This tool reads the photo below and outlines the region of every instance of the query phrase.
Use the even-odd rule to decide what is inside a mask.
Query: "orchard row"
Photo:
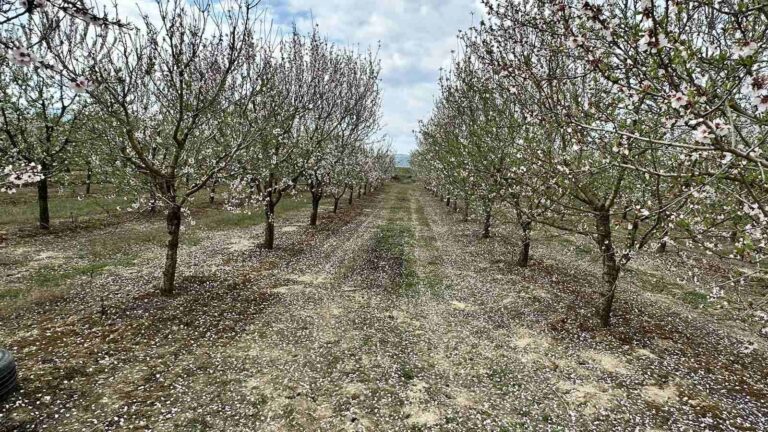
[[[49,182],[76,170],[87,172],[88,179],[106,183],[135,202],[134,209],[165,210],[169,237],[161,292],[173,293],[182,220],[191,199],[219,185],[227,190],[227,209],[260,209],[266,215],[264,247],[273,248],[276,207],[285,195],[306,187],[313,198],[311,224],[315,224],[321,198],[331,195],[337,204],[343,195],[378,185],[392,173],[393,157],[380,135],[379,63],[374,53],[339,47],[328,41],[314,28],[311,34],[279,33],[266,22],[257,2],[189,3],[183,0],[160,0],[155,11],[145,11],[143,22],[131,25],[68,1],[9,3],[2,1],[0,46],[9,54],[0,60],[0,161],[5,170],[4,191],[11,192],[24,183],[37,183],[41,229],[50,227],[47,198]]]
[[[652,247],[662,254],[670,244],[751,262],[754,271],[738,274],[730,284],[738,284],[762,273],[760,266],[764,254],[768,199],[765,172],[768,167],[768,7],[761,1],[717,1],[628,0],[624,1],[485,1],[487,18],[476,27],[459,35],[462,48],[440,81],[440,95],[431,117],[421,125],[417,135],[419,146],[412,163],[430,190],[452,201],[461,200],[484,217],[484,236],[490,235],[494,211],[502,209],[516,216],[522,240],[518,265],[527,266],[532,229],[538,225],[591,238],[601,254],[603,283],[597,313],[602,326],[609,326],[613,301],[622,271],[639,250]],[[725,286],[715,286],[712,295],[719,296]]]

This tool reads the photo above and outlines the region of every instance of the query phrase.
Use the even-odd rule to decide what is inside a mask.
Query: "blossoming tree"
[[[690,168],[697,165],[687,155],[652,144],[670,139],[664,122],[657,114],[641,110],[643,98],[625,91],[614,82],[591,73],[591,59],[574,57],[569,51],[585,44],[581,38],[569,39],[563,32],[563,21],[554,18],[565,5],[550,8],[548,2],[486,2],[489,17],[465,39],[470,51],[486,67],[472,71],[480,82],[498,79],[502,84],[490,88],[495,95],[493,100],[508,100],[510,108],[492,106],[491,111],[507,111],[505,116],[520,119],[514,130],[515,137],[507,142],[513,156],[498,172],[505,181],[504,193],[524,224],[531,222],[586,236],[594,241],[601,254],[603,286],[599,291],[597,314],[601,325],[608,326],[620,274],[636,252],[668,233],[669,221],[678,216],[700,184]],[[483,151],[478,155],[488,163],[496,159],[500,151]],[[502,126],[479,132],[481,136],[494,137]],[[481,198],[494,198],[497,192],[482,191]],[[480,124],[499,124],[488,115]],[[520,205],[521,196],[529,205]],[[528,236],[523,229],[524,245]]]
[[[10,67],[8,59],[0,59],[0,156],[4,166],[31,166],[35,169],[21,169],[21,178],[18,168],[7,168],[9,176],[15,177],[17,185],[36,179],[39,214],[39,225],[41,229],[50,229],[50,220],[48,197],[49,181],[67,167],[73,148],[78,142],[78,130],[82,128],[82,116],[85,106],[82,91],[60,74],[51,74],[35,65],[28,67]],[[28,176],[32,171],[37,171],[37,176]],[[43,46],[41,54],[45,55],[46,51]]]
[[[378,64],[374,58],[339,49],[321,37],[316,27],[308,36],[296,32],[279,42],[274,54],[266,60],[269,64],[267,77],[262,81],[250,85],[263,87],[262,93],[250,101],[245,115],[248,122],[265,130],[238,160],[232,170],[232,204],[237,207],[250,206],[263,207],[266,217],[264,243],[266,249],[274,248],[274,224],[276,207],[287,192],[295,192],[300,181],[305,179],[312,195],[312,214],[309,222],[316,222],[318,207],[334,167],[344,159],[351,147],[357,144],[356,139],[363,139],[378,126]]]
[[[81,83],[90,94],[104,124],[90,128],[107,147],[104,152],[115,156],[119,168],[125,172],[126,184],[135,187],[148,186],[166,210],[167,231],[169,236],[161,292],[169,295],[174,289],[179,239],[184,207],[213,177],[226,168],[238,153],[251,144],[248,124],[237,114],[249,94],[243,91],[239,72],[256,42],[254,36],[255,3],[240,3],[226,10],[215,9],[211,4],[189,5],[180,0],[160,0],[158,4],[159,22],[155,23],[148,16],[144,18],[145,32],[123,32],[117,35],[116,49],[101,59],[94,80],[100,84],[92,88],[88,79]]]
[[[93,68],[92,58],[87,56],[77,58],[71,57],[75,45],[79,51],[94,54],[109,49],[105,38],[112,29],[127,28],[127,24],[117,19],[108,17],[98,6],[66,0],[44,0],[22,1],[2,0],[0,4],[0,50],[4,62],[11,63],[2,65],[6,81],[5,101],[9,102],[15,99],[17,103],[26,98],[34,98],[32,94],[8,96],[11,89],[19,90],[20,79],[35,79],[37,91],[43,89],[48,97],[66,85],[79,93],[86,81],[78,76],[80,70]],[[15,191],[17,187],[29,182],[37,183],[42,188],[46,184],[43,165],[23,160],[18,154],[11,163],[4,166],[5,177],[3,191]],[[41,227],[48,227],[45,199],[40,201]],[[66,122],[56,122],[56,129]],[[42,85],[46,79],[50,86]],[[5,138],[10,140],[10,135],[6,133]],[[60,105],[58,113],[63,115]],[[55,172],[49,168],[49,175]],[[68,108],[63,111],[74,111]],[[17,141],[15,146],[22,145]],[[6,152],[6,163],[9,157]]]
[[[660,146],[690,162],[688,176],[696,177],[702,186],[691,199],[700,203],[716,201],[723,204],[715,214],[688,210],[675,216],[679,228],[685,229],[691,240],[713,252],[727,252],[726,239],[733,239],[735,247],[752,253],[758,261],[765,244],[766,214],[765,155],[768,138],[766,126],[768,106],[768,53],[766,6],[760,2],[722,1],[716,3],[699,1],[677,2],[662,0],[644,0],[620,3],[588,2],[560,5],[552,10],[552,16],[561,22],[563,35],[574,57],[589,67],[592,75],[610,83],[636,102],[627,116],[654,116],[665,120],[665,135],[657,139],[622,125],[609,132],[642,142],[647,146]],[[633,168],[666,176],[671,174],[633,163]]]

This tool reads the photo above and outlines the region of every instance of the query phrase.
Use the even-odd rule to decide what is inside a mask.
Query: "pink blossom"
[[[93,84],[87,79],[83,77],[79,77],[76,81],[69,83],[68,87],[73,90],[77,93],[83,93],[93,88]]]
[[[758,113],[762,113],[768,110],[768,95],[763,95],[765,96],[756,97],[753,101],[754,105],[756,106],[757,110]]]
[[[669,42],[667,38],[664,34],[655,35],[652,31],[648,30],[638,43],[638,49],[642,52],[648,51],[655,52],[659,49],[670,46]]]
[[[729,134],[730,132],[731,126],[721,119],[715,119],[712,123],[715,130],[716,135],[720,136],[724,136]]]
[[[707,144],[711,143],[713,136],[710,130],[706,125],[702,124],[695,131],[693,136],[695,141],[702,143]]]
[[[16,48],[9,53],[9,58],[14,64],[22,66],[30,66],[38,61],[36,55],[25,48]]]
[[[680,92],[678,92],[672,97],[671,101],[672,107],[676,109],[679,109],[689,104],[689,100],[686,95]]]
[[[584,45],[585,40],[581,37],[572,37],[568,39],[566,43],[569,48],[571,49],[575,49],[576,47]]]

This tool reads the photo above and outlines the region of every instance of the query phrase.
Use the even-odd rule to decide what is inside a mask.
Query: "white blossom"
[[[733,53],[736,57],[741,58],[748,57],[752,55],[756,52],[758,47],[755,42],[747,42],[743,43],[738,43],[733,49]]]
[[[17,48],[10,51],[9,58],[14,64],[22,66],[29,66],[35,64],[38,60],[35,54],[25,48]]]
[[[687,96],[680,92],[678,92],[672,97],[671,102],[672,108],[679,109],[689,104],[689,100]]]
[[[94,88],[93,84],[87,79],[83,77],[79,77],[78,79],[68,84],[68,87],[78,93],[83,93]]]
[[[584,45],[585,41],[583,37],[571,37],[566,41],[567,46],[571,49],[575,49],[576,47]]]
[[[710,130],[706,125],[702,124],[702,125],[698,126],[693,135],[695,141],[706,144],[711,143],[713,136]]]

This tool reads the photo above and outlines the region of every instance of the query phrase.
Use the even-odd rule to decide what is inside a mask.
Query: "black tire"
[[[1,375],[0,376],[0,383],[4,382],[4,378],[16,372],[16,368],[17,367],[13,366],[8,371]]]
[[[6,350],[0,349],[0,377],[5,376],[11,369],[15,369],[15,362],[13,357],[11,353]]]
[[[0,381],[0,401],[4,400],[7,396],[11,394],[15,388],[17,384],[17,378],[15,368],[12,373],[3,378],[3,381]]]
[[[17,373],[14,359],[10,352],[0,349],[0,401],[2,401],[13,392],[17,384]]]
[[[16,382],[17,376],[17,374],[15,370],[0,379],[0,390],[2,390],[9,386],[10,386],[11,383]]]
[[[6,378],[16,373],[16,369],[17,368],[13,367],[9,371],[2,375],[0,375],[0,384],[4,383]]]

